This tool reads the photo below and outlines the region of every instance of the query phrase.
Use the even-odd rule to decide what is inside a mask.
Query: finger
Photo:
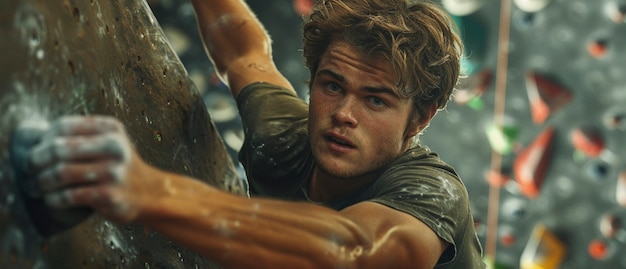
[[[61,189],[79,185],[111,184],[122,182],[125,176],[125,171],[122,165],[118,163],[108,162],[99,162],[101,163],[78,164],[60,164],[42,171],[37,178],[39,188],[42,192],[47,193],[57,191]]]
[[[44,200],[48,206],[52,208],[63,209],[74,207],[93,207],[98,204],[102,204],[104,200],[111,200],[111,188],[104,186],[86,186],[82,187],[78,187],[50,193],[44,196]]]
[[[51,123],[49,135],[54,136],[79,135],[90,135],[111,132],[123,132],[124,128],[121,122],[113,117],[96,115],[98,116],[63,116]]]
[[[125,161],[130,158],[130,145],[126,137],[122,134],[107,133],[107,134],[92,136],[73,136],[59,137],[52,139],[46,140],[33,148],[30,160],[30,166],[36,170],[41,170],[55,163],[66,162],[90,162],[110,160]]]
[[[113,118],[102,116],[63,116],[51,122],[46,132],[42,137],[42,141],[52,141],[60,137],[83,136],[88,136],[99,135],[111,132],[117,132],[124,128]]]
[[[47,206],[52,208],[63,209],[73,206],[75,206],[75,202],[73,198],[73,194],[76,190],[67,189],[67,190],[60,191],[47,194],[44,196],[44,200]]]
[[[43,136],[49,129],[49,125],[46,121],[40,120],[26,120],[19,123],[11,134],[9,148],[13,165],[18,171],[18,172],[23,174],[30,171],[29,161],[33,148],[38,144],[39,144]]]
[[[51,193],[44,196],[44,200],[49,207],[60,209],[65,209],[75,207],[89,207],[94,209],[106,217],[118,219],[123,219],[124,215],[129,214],[131,206],[130,201],[122,199],[123,195],[121,195],[117,189],[111,186],[101,186],[96,188],[90,187],[82,187]]]

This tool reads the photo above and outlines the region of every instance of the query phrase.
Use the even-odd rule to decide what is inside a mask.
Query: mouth
[[[356,148],[356,146],[348,139],[342,136],[334,134],[329,134],[325,136],[325,138],[327,141],[340,146],[343,147],[352,148]]]

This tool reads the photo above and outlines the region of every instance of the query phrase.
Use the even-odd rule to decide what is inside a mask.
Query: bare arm
[[[256,17],[245,3],[240,1],[192,0],[197,16],[199,28],[205,47],[210,58],[216,68],[221,79],[230,87],[232,94],[236,97],[244,86],[254,82],[263,81],[272,83],[292,89],[291,85],[277,69],[272,59],[271,39]]]
[[[71,117],[62,119],[52,125],[43,142],[33,149],[31,162],[49,206],[60,208],[80,206],[92,207],[105,218],[121,223],[140,222],[228,268],[432,268],[443,251],[445,246],[432,230],[413,217],[376,203],[366,202],[357,204],[338,212],[318,205],[256,198],[250,199],[223,192],[194,179],[160,170],[145,163],[134,151],[120,123],[112,118],[102,117]]]
[[[426,226],[412,217],[375,203],[367,202],[361,203],[339,212],[316,205],[263,199],[248,199],[228,194],[202,186],[190,188],[191,182],[177,179],[171,181],[188,190],[169,197],[161,197],[141,211],[138,220],[150,226],[176,241],[182,243],[228,268],[432,268],[443,251],[443,246],[437,236]]]

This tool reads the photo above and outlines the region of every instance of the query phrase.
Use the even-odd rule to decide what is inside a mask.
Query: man
[[[145,163],[132,147],[121,124],[111,117],[63,117],[51,125],[40,144],[33,148],[30,162],[49,206],[60,208],[89,206],[106,218],[119,223],[140,222],[228,268],[483,268],[479,244],[475,233],[466,190],[452,168],[415,141],[439,109],[444,108],[459,74],[460,43],[444,13],[431,4],[409,5],[400,0],[321,0],[304,27],[304,55],[312,76],[310,83],[310,106],[298,98],[292,86],[278,71],[272,60],[270,38],[246,5],[242,1],[193,0],[200,28],[208,53],[221,77],[229,86],[238,104],[247,136],[239,158],[246,168],[253,198],[240,197],[223,192],[190,178],[160,170]]]

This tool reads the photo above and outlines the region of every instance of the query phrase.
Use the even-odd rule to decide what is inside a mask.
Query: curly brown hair
[[[455,24],[448,14],[435,4],[422,1],[415,3],[410,3],[404,0],[317,0],[312,14],[306,19],[303,29],[304,54],[306,66],[314,77],[321,58],[331,41],[337,37],[341,37],[367,55],[377,55],[389,60],[398,79],[398,89],[400,96],[413,98],[416,110],[421,117],[435,104],[439,110],[445,108],[460,75],[460,59],[463,45],[457,33]]]

